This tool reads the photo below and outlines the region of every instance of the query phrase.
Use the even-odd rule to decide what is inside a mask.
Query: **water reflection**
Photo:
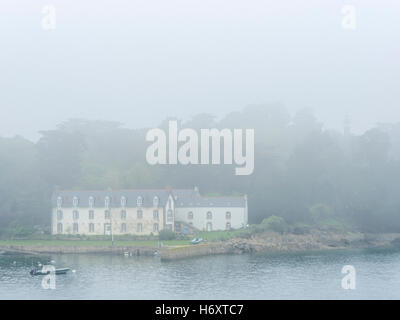
[[[400,261],[400,252],[384,250],[374,251],[363,251],[293,254],[243,255],[223,255],[168,262],[162,262],[156,257],[129,257],[97,254],[32,256],[26,255],[0,255],[0,299],[279,299],[400,299],[400,274],[396,271]],[[29,274],[30,267],[38,263],[47,264],[53,259],[57,267],[69,267],[77,272],[56,277],[56,290],[44,290],[41,286],[42,276],[32,277]],[[347,264],[355,265],[357,272],[357,290],[342,290],[341,285],[341,268]]]

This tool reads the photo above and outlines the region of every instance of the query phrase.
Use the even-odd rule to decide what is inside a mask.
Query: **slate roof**
[[[74,197],[78,197],[79,202],[78,207],[89,207],[89,198],[94,196],[94,208],[100,208],[105,206],[105,198],[110,196],[110,207],[121,207],[121,197],[126,197],[126,207],[137,207],[137,199],[140,195],[143,199],[143,207],[153,207],[153,200],[156,195],[159,199],[159,206],[165,206],[169,196],[169,192],[165,189],[155,189],[149,190],[143,189],[137,189],[133,190],[117,190],[113,191],[101,190],[89,190],[79,191],[69,190],[55,191],[52,196],[52,203],[53,207],[57,207],[57,199],[60,195],[62,198],[62,207],[72,207],[72,202]]]
[[[104,190],[85,190],[81,191],[75,190],[58,190],[53,192],[52,199],[52,206],[57,208],[57,197],[62,196],[62,203],[61,207],[73,207],[73,197],[78,197],[78,207],[89,208],[89,198],[94,196],[94,208],[105,208],[105,199],[107,196],[111,198],[110,207],[121,207],[121,197],[126,197],[126,207],[137,207],[137,199],[140,195],[143,199],[142,207],[153,207],[153,200],[156,195],[159,200],[159,206],[162,207],[166,205],[169,195],[173,196],[176,207],[246,207],[246,201],[244,196],[239,196],[205,197],[201,196],[198,190],[192,189],[133,189],[129,190],[114,190],[110,191]]]
[[[193,189],[172,189],[171,192],[175,200],[175,206],[178,207],[246,207],[246,201],[244,196],[223,196],[207,197],[201,196],[199,192]]]

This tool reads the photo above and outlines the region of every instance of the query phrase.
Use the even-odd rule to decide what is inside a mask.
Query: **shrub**
[[[313,223],[320,228],[324,230],[345,231],[346,227],[344,223],[339,219],[335,215],[333,209],[326,205],[322,203],[318,203],[309,208],[309,212],[311,216]]]
[[[176,238],[176,234],[173,232],[169,230],[161,230],[159,233],[159,240],[174,240]]]
[[[287,225],[285,221],[282,217],[274,216],[274,215],[264,219],[261,224],[261,228],[265,230],[271,230],[273,231],[282,233],[286,231],[287,229]]]
[[[10,238],[23,238],[29,236],[31,236],[34,232],[33,228],[20,226],[16,226],[5,230],[5,235]]]
[[[292,229],[291,232],[296,235],[302,235],[309,234],[311,232],[311,228],[308,226],[304,224],[297,224],[290,229]]]

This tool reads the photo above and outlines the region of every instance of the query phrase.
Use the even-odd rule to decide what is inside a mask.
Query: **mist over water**
[[[129,257],[106,255],[54,255],[48,256],[0,255],[0,299],[180,299],[358,299],[400,299],[400,274],[396,271],[400,261],[400,252],[389,250],[355,250],[317,253],[252,255],[227,255],[197,258],[163,263],[156,258],[148,257]],[[45,263],[55,259],[57,267],[70,267],[77,272],[56,276],[56,290],[46,290],[41,287],[42,276],[30,277],[29,272],[32,263]],[[343,290],[340,282],[344,276],[341,272],[342,266],[352,264],[357,270],[356,290]]]
[[[97,214],[82,205],[74,191],[163,190],[181,189],[194,190],[202,197],[240,197],[245,200],[242,224],[232,225],[234,204],[209,203],[190,235],[175,235],[181,228],[171,209],[182,199],[170,198],[167,216],[171,224],[153,223],[145,233],[141,222],[132,228],[121,222],[121,234],[130,241],[162,241],[161,231],[189,246],[191,237],[203,237],[208,241],[234,240],[267,242],[265,234],[272,231],[280,234],[277,241],[311,238],[342,247],[352,235],[367,247],[386,233],[397,233],[391,245],[400,245],[400,98],[399,94],[400,72],[400,4],[392,0],[353,0],[348,4],[340,0],[321,1],[261,0],[85,0],[78,3],[55,0],[48,4],[30,0],[1,0],[0,8],[0,246],[6,246],[8,240],[38,240],[57,245],[64,241],[98,240],[110,230],[112,224],[103,222],[119,212]],[[0,299],[400,299],[400,252],[395,250],[357,250],[287,254],[213,256],[163,263],[156,257],[127,257],[107,255],[5,255],[0,248]],[[44,290],[41,285],[42,277],[30,277],[30,266],[55,260],[57,267],[69,267],[77,272],[57,276],[56,290]],[[357,273],[356,290],[344,290],[341,285],[343,265],[354,266]],[[70,190],[75,210],[51,202],[63,190]],[[186,222],[194,218],[192,207],[200,206],[196,195],[189,203]],[[200,134],[211,129],[215,132],[212,146]],[[94,222],[83,228],[86,215],[95,221],[99,238],[94,238]],[[168,133],[147,138],[153,130]],[[173,123],[173,138],[169,136],[168,123]],[[141,194],[136,201],[137,209],[143,205]],[[242,131],[249,139],[237,139]],[[94,199],[97,208],[104,199]]]

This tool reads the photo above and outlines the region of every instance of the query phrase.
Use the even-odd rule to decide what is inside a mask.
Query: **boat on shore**
[[[191,240],[191,244],[198,244],[204,241],[203,240],[202,238],[193,238],[195,239]]]

